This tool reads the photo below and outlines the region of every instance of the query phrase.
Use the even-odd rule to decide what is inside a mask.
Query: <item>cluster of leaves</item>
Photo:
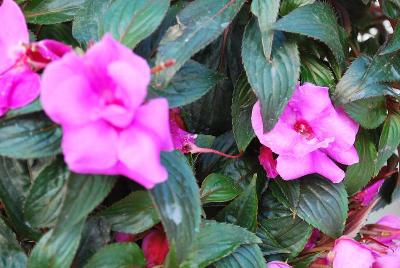
[[[348,197],[359,191],[378,173],[390,174],[383,188],[381,206],[397,197],[399,180],[396,171],[399,157],[394,154],[400,142],[399,86],[400,76],[400,26],[396,27],[400,12],[399,0],[382,0],[379,4],[366,0],[335,0],[325,1],[303,0],[177,0],[19,0],[30,26],[32,39],[52,38],[83,49],[107,32],[155,65],[173,59],[176,64],[154,76],[149,96],[167,97],[171,107],[181,107],[187,128],[215,149],[229,153],[244,152],[239,159],[228,159],[213,155],[185,156],[179,152],[162,154],[162,162],[169,172],[169,180],[147,192],[126,178],[74,174],[67,169],[60,155],[61,130],[45,116],[38,101],[20,110],[11,111],[0,122],[0,267],[144,267],[146,261],[137,243],[116,244],[113,238],[113,232],[124,232],[139,236],[161,222],[167,236],[170,250],[163,267],[264,267],[267,260],[287,260],[297,267],[307,267],[307,261],[298,257],[315,227],[331,238],[342,235],[347,218]],[[344,183],[335,184],[314,175],[289,182],[278,179],[269,183],[257,159],[259,144],[255,139],[250,122],[251,109],[257,98],[261,103],[265,131],[273,128],[299,80],[329,86],[335,104],[342,106],[361,126],[356,143],[361,162],[347,168]],[[395,29],[392,37],[385,26],[389,23]]]

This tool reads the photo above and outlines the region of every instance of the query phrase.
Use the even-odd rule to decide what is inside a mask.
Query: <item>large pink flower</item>
[[[277,159],[277,170],[281,177],[286,180],[292,180],[308,174],[318,173],[335,183],[342,181],[345,174],[335,163],[332,159],[343,164],[350,165],[358,162],[358,155],[353,145],[358,128],[357,124],[345,114],[343,110],[334,108],[329,97],[328,88],[316,86],[309,83],[302,85],[298,85],[292,97],[274,128],[270,131],[264,134],[259,101],[254,105],[252,113],[252,124],[255,132],[261,143],[268,147],[274,152],[279,155]]]
[[[273,262],[268,262],[267,264],[267,268],[291,268],[293,267],[289,265],[285,262],[277,261],[271,261]]]
[[[107,34],[101,41],[90,48],[84,56],[80,56],[73,52],[68,53],[60,60],[50,64],[45,70],[42,78],[41,99],[44,110],[52,120],[62,125],[63,132],[62,147],[65,159],[70,169],[80,173],[111,174],[111,175],[122,174],[149,188],[167,179],[167,172],[160,162],[160,151],[168,151],[173,149],[170,131],[167,99],[160,98],[144,102],[147,94],[147,87],[150,81],[150,69],[146,61],[116,41]]]
[[[348,268],[350,267],[355,268],[371,268],[375,260],[375,256],[373,252],[366,246],[352,239],[345,236],[343,236],[335,241],[335,245],[331,253],[333,256],[333,268]]]
[[[40,84],[40,76],[35,72],[45,67],[52,60],[57,59],[65,53],[71,48],[57,41],[47,40],[29,44],[29,35],[25,19],[22,12],[17,4],[11,0],[4,0],[0,8],[0,19],[1,17],[0,28],[0,117],[10,109],[19,108],[28,104],[38,97]]]

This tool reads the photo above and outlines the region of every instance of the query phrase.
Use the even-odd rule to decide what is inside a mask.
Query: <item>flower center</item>
[[[293,127],[295,131],[302,135],[303,136],[307,139],[312,139],[314,136],[313,130],[312,129],[309,125],[305,120],[297,120]]]

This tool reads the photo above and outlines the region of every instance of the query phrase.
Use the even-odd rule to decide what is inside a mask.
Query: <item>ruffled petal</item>
[[[98,121],[94,123],[72,128],[68,127],[63,127],[62,149],[64,154],[64,158],[69,168],[73,171],[80,173],[113,174],[115,174],[114,167],[117,163],[118,159],[117,157],[118,135],[116,131],[107,124],[101,121]]]
[[[334,183],[338,183],[342,181],[345,176],[345,175],[344,171],[337,166],[326,154],[320,151],[316,151],[312,153],[314,169],[316,173],[320,174]]]
[[[333,267],[338,268],[350,268],[348,267],[357,268],[364,268],[371,267],[374,262],[374,257],[372,252],[366,247],[354,240],[350,238],[346,237],[342,237],[336,240],[335,245],[332,251],[334,254]]]
[[[119,167],[119,172],[147,188],[151,188],[156,184],[165,181],[168,176],[167,172],[160,162],[160,147],[158,142],[154,138],[154,136],[148,134],[148,132],[139,126],[133,126],[121,132],[118,147],[118,153],[120,161],[125,165]]]
[[[279,155],[277,159],[277,170],[282,179],[287,180],[293,180],[315,172],[313,162],[312,154],[308,154],[301,157],[289,156],[283,155]]]
[[[354,146],[351,146],[350,149],[346,150],[341,150],[337,145],[336,147],[334,142],[332,145],[325,149],[328,155],[335,160],[340,163],[347,165],[352,165],[359,162],[359,157],[357,151]]]

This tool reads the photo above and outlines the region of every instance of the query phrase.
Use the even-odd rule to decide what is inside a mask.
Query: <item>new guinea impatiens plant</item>
[[[400,268],[400,213],[386,215],[376,222],[367,219],[370,214],[397,200],[400,189],[399,158],[400,146],[400,2],[392,0],[150,0],[0,0],[0,267],[11,268],[99,268],[142,267],[186,268],[191,267],[240,268],[303,268]]]

